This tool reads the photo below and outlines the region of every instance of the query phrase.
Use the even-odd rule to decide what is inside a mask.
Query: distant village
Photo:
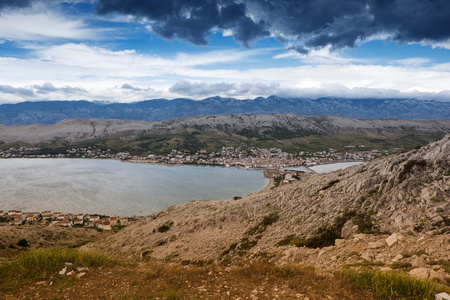
[[[93,215],[85,214],[81,213],[76,215],[70,213],[66,214],[59,212],[46,211],[40,212],[23,212],[19,210],[12,210],[6,211],[0,210],[0,224],[15,225],[34,224],[38,224],[59,227],[88,227],[95,228],[104,233],[115,233],[114,229],[118,229],[129,224],[130,220],[128,217],[123,217],[115,216],[111,217],[107,216]]]
[[[278,148],[238,147],[222,147],[221,151],[213,151],[209,152],[205,149],[192,153],[186,150],[180,150],[174,149],[169,153],[165,155],[158,155],[150,154],[146,156],[135,156],[127,152],[112,153],[111,149],[101,149],[94,147],[88,147],[67,149],[65,153],[36,154],[41,149],[24,147],[16,148],[11,148],[7,150],[0,150],[0,158],[81,158],[104,159],[114,159],[137,163],[148,163],[174,165],[181,164],[204,165],[230,167],[240,167],[248,169],[284,168],[298,166],[310,166],[333,163],[355,161],[368,161],[380,156],[389,154],[389,152],[381,152],[377,150],[366,151],[363,145],[349,145],[345,147],[348,151],[340,152],[330,148],[326,151],[310,152],[303,151],[293,154],[285,152]]]

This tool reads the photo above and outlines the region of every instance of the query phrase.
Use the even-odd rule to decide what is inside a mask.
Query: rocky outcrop
[[[364,165],[355,166],[328,174],[317,174],[309,176],[302,181],[252,194],[237,200],[213,201],[195,201],[175,206],[156,214],[144,217],[131,226],[99,243],[90,246],[137,256],[144,252],[155,258],[179,261],[215,260],[225,262],[258,256],[271,256],[286,259],[314,261],[316,265],[328,265],[369,261],[381,261],[384,266],[396,261],[403,261],[422,267],[429,261],[413,257],[405,258],[405,251],[415,252],[422,251],[426,252],[430,260],[440,258],[449,260],[450,180],[450,134],[441,140],[416,150],[376,160]]]

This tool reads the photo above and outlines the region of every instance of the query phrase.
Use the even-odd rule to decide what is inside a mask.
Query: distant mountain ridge
[[[0,104],[0,124],[11,125],[19,124],[26,125],[38,123],[45,124],[55,124],[65,119],[78,118],[91,118],[145,121],[161,121],[176,118],[207,115],[228,114],[280,114],[289,113],[310,116],[325,115],[371,119],[391,118],[412,119],[450,119],[450,102],[427,101],[412,99],[365,99],[321,98],[316,99],[302,98],[285,98],[274,96],[266,98],[261,97],[247,100],[240,100],[232,98],[213,97],[197,101],[183,98],[171,100],[161,99],[150,100],[132,103],[107,103],[84,101],[55,101],[25,102],[14,104]]]
[[[168,135],[170,131],[182,129],[194,129],[203,132],[217,131],[240,132],[247,130],[256,133],[268,130],[281,130],[289,132],[301,132],[314,135],[334,135],[343,134],[348,135],[355,134],[365,136],[373,136],[391,137],[403,132],[431,135],[436,134],[443,136],[450,131],[450,120],[417,120],[391,119],[381,120],[348,118],[329,116],[304,116],[292,114],[228,115],[223,114],[172,119],[171,120],[151,122],[110,119],[67,119],[55,124],[9,125],[0,125],[0,141],[7,142],[15,142],[19,141],[33,143],[48,141],[64,140],[70,142],[77,142],[95,139],[107,138],[116,134],[136,134],[141,135],[147,132],[161,131]]]

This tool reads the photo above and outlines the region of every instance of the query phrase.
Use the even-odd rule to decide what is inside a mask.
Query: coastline
[[[275,186],[274,183],[275,183],[274,178],[267,178],[269,179],[269,183],[261,190],[258,192],[263,192],[271,189]]]

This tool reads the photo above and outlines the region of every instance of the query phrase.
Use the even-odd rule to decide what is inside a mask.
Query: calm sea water
[[[327,173],[335,171],[340,169],[344,169],[351,166],[362,164],[366,163],[364,162],[340,162],[342,163],[338,163],[319,165],[309,167],[310,170],[302,166],[284,168],[287,170],[296,170],[303,171],[307,173],[309,173],[311,169],[312,170],[318,173]]]
[[[47,210],[77,213],[94,213],[125,216],[144,215],[157,212],[175,204],[196,200],[218,200],[227,199],[237,196],[243,196],[263,189],[268,183],[268,179],[264,178],[262,170],[247,170],[231,168],[188,166],[175,166],[171,167],[159,165],[124,163],[112,160],[76,159],[9,159],[0,161],[0,210],[7,210],[14,209],[26,211],[42,211]]]
[[[364,164],[364,162],[341,162],[343,163],[339,163],[320,165],[310,167],[310,169],[318,173],[327,173],[341,169],[344,169],[351,166],[362,164]]]

